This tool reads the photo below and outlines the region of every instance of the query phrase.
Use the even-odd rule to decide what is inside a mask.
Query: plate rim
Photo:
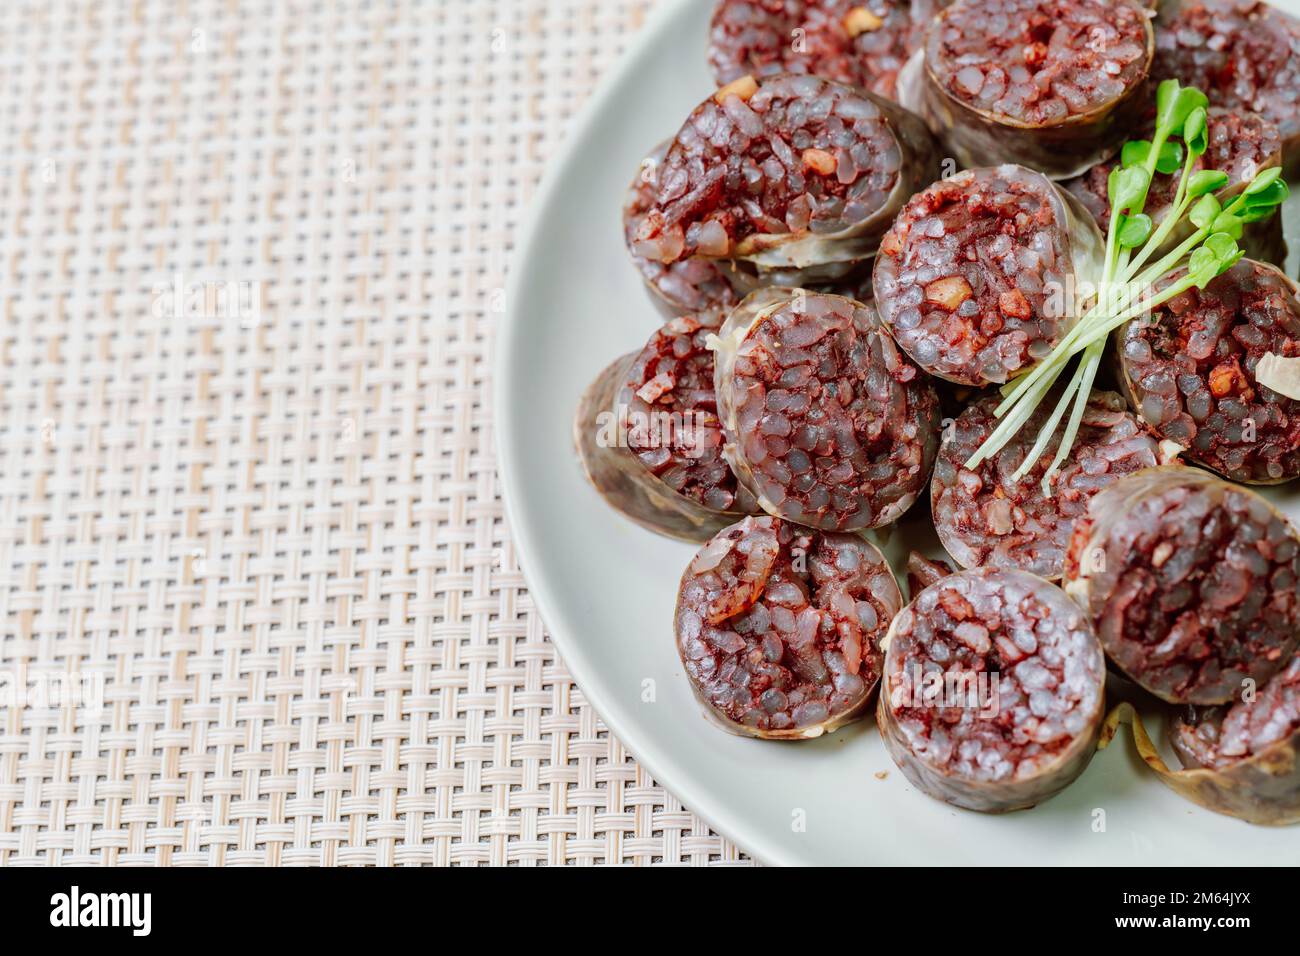
[[[567,124],[514,234],[515,248],[509,259],[506,286],[506,307],[493,329],[494,351],[491,362],[493,445],[509,534],[529,595],[571,678],[620,745],[687,809],[748,855],[764,865],[799,866],[824,865],[814,854],[802,853],[768,837],[742,814],[729,812],[727,804],[701,774],[681,762],[635,717],[635,709],[624,705],[576,636],[583,626],[575,615],[561,613],[566,605],[552,576],[563,572],[551,570],[543,560],[544,545],[524,506],[528,478],[520,434],[527,424],[523,418],[505,414],[513,403],[512,371],[527,359],[521,350],[523,324],[517,313],[525,278],[531,275],[525,259],[541,240],[547,213],[561,198],[561,186],[581,144],[593,133],[597,120],[628,76],[649,68],[654,42],[699,0],[658,0],[627,46]],[[1300,0],[1269,0],[1284,11],[1300,18]],[[1127,865],[1118,857],[1107,864],[1100,861],[1066,863],[1043,861],[1037,865]],[[870,865],[881,862],[866,856],[856,865]],[[887,865],[930,865],[891,861]]]

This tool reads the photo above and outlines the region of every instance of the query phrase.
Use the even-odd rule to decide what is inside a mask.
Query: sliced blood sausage
[[[1277,125],[1257,114],[1211,107],[1207,122],[1207,151],[1193,162],[1192,172],[1208,169],[1218,170],[1229,176],[1228,184],[1216,194],[1223,205],[1241,193],[1260,171],[1282,164],[1282,141]],[[1063,184],[1094,217],[1103,234],[1108,229],[1110,218],[1108,191],[1109,175],[1118,164],[1118,158],[1111,158],[1095,165],[1083,174]],[[1240,244],[1250,258],[1280,265],[1287,257],[1280,212],[1268,218],[1245,226]],[[1172,208],[1181,173],[1173,175],[1157,175],[1151,183],[1144,210],[1158,226]],[[1162,252],[1170,252],[1190,235],[1193,227],[1186,220],[1173,229],[1161,247]]]
[[[1129,678],[1166,702],[1205,705],[1227,703],[1239,692],[1247,678],[1260,685],[1285,665],[1300,638],[1300,594],[1296,593],[1300,564],[1300,540],[1287,520],[1255,493],[1195,469],[1168,465],[1129,476],[1098,493],[1090,503],[1088,517],[1077,521],[1065,571],[1066,590],[1085,608],[1111,661]]]
[[[1106,719],[1099,748],[1107,745],[1123,721],[1131,724],[1138,753],[1164,784],[1183,797],[1210,810],[1255,824],[1276,825],[1300,823],[1300,659],[1293,656],[1287,666],[1258,690],[1253,701],[1238,701],[1229,705],[1203,708],[1189,707],[1171,722],[1170,741],[1184,769],[1171,769],[1148,734],[1141,719],[1129,703],[1121,704]]]
[[[720,532],[698,552],[682,577],[675,615],[676,643],[689,680],[709,719],[736,734],[775,739],[811,738],[833,730],[862,715],[879,680],[882,657],[879,641],[902,604],[901,593],[885,559],[873,545],[856,535],[817,532],[766,516],[748,518]]]
[[[1252,700],[1235,702],[1229,706],[1191,710],[1173,723],[1172,739],[1174,749],[1186,769],[1183,782],[1201,797],[1196,801],[1219,812],[1260,823],[1300,823],[1300,684],[1300,657],[1293,657],[1288,665],[1257,691]]]
[[[1163,0],[1157,25],[1155,62],[1151,74],[1157,79],[1174,78],[1203,90],[1212,105],[1236,111],[1255,111],[1279,127],[1289,176],[1295,174],[1300,156],[1300,20],[1267,3],[1250,0]]]
[[[933,388],[884,333],[870,308],[852,299],[802,290],[770,289],[748,296],[728,317],[714,345],[718,352],[714,381],[726,440],[724,452],[737,476],[770,514],[823,530],[850,531],[881,526],[897,519],[917,498],[927,481],[938,445],[939,399]]]
[[[878,312],[900,345],[923,369],[949,381],[972,386],[1004,382],[1042,360],[1078,320],[1085,293],[1100,280],[1104,263],[1104,240],[1094,220],[1075,199],[1041,174],[1017,165],[963,171],[920,192],[907,203],[882,241],[874,269],[873,282]]]
[[[1286,360],[1300,358],[1300,300],[1296,284],[1273,266],[1244,259],[1200,290],[1193,287],[1154,310],[1151,315],[1129,323],[1119,331],[1118,351],[1124,385],[1139,416],[1161,436],[1186,448],[1186,457],[1237,481],[1261,484],[1284,482],[1300,476],[1300,401],[1261,383],[1260,376],[1299,397],[1296,381],[1288,385],[1270,378],[1262,371],[1267,354]],[[1181,269],[1160,284],[1175,282],[1185,274]]]
[[[666,141],[643,160],[636,177],[629,188],[623,210],[624,235],[629,254],[658,307],[670,318],[689,313],[698,313],[712,309],[728,310],[741,298],[734,292],[723,265],[711,260],[688,258],[669,264],[658,262],[637,254],[635,250],[636,236],[646,215],[654,205],[659,169],[669,145]]]
[[[986,566],[1022,569],[1052,580],[1061,576],[1075,520],[1085,514],[1090,497],[1123,476],[1163,462],[1158,440],[1128,411],[1124,398],[1115,392],[1093,391],[1084,413],[1073,450],[1056,477],[1050,495],[1044,495],[1040,480],[1059,449],[1060,427],[1039,462],[1021,479],[1014,478],[1056,403],[1056,395],[1043,402],[1025,427],[997,454],[971,470],[964,465],[995,429],[998,397],[988,397],[969,406],[944,433],[931,486],[931,508],[937,532],[947,551],[964,567]]]
[[[749,261],[761,269],[808,268],[855,262],[873,253],[880,237],[904,201],[939,172],[936,143],[919,118],[873,94],[811,76],[783,75],[738,81],[716,93],[694,110],[671,144],[659,169],[654,206],[645,214],[633,243],[634,254],[666,265],[691,256]]]
[[[1118,149],[1148,105],[1144,91],[1155,44],[1147,11],[1129,0],[958,0],[930,22],[923,50],[910,60],[899,79],[899,101],[920,113],[963,166],[979,166],[1008,161],[1031,166],[1057,178],[1072,177]]]
[[[911,54],[920,47],[927,23],[948,0],[720,0],[715,9],[710,28],[709,64],[720,87],[750,74],[757,76],[784,73],[810,74],[865,89],[893,100],[897,75]]]
[[[744,514],[761,512],[751,496],[740,488],[721,452],[723,441],[714,392],[714,355],[705,345],[706,337],[719,329],[719,313],[704,313],[699,316],[679,316],[654,333],[642,350],[622,357],[605,370],[583,396],[575,422],[575,443],[589,480],[614,508],[653,531],[691,541],[703,541]]]
[[[1000,812],[1030,807],[1058,793],[1082,774],[1094,751],[1103,717],[1104,658],[1098,640],[1080,609],[1056,586],[1023,571],[986,568],[956,572],[927,587],[896,617],[885,640],[886,652],[877,719],[887,750],[908,779],[923,792],[953,805],[984,812]]]

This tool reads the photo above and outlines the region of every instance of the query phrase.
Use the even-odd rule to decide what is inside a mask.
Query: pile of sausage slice
[[[1184,767],[1171,770],[1134,713],[1137,746],[1168,786],[1206,807],[1258,823],[1300,822],[1300,534],[1255,487],[1300,479],[1300,400],[1282,391],[1275,368],[1300,357],[1300,289],[1279,267],[1286,252],[1279,218],[1248,224],[1240,242],[1250,258],[1114,333],[1109,371],[1087,399],[1074,447],[1043,486],[1061,437],[1035,447],[1051,399],[1010,443],[977,465],[971,457],[999,424],[1000,388],[1042,361],[1075,325],[1104,268],[1109,181],[1122,142],[1150,134],[1153,81],[1174,76],[1209,96],[1208,149],[1196,166],[1228,174],[1220,197],[1235,196],[1265,167],[1300,165],[1300,23],[1263,3],[1220,0],[719,0],[710,26],[708,64],[717,84],[675,130],[652,135],[623,204],[623,235],[635,269],[665,321],[597,376],[581,399],[573,433],[584,472],[609,505],[647,529],[699,545],[681,578],[673,627],[680,664],[705,717],[727,732],[766,739],[809,740],[874,712],[887,751],[915,788],[958,807],[993,813],[1031,807],[1073,783],[1132,707],[1107,710],[1107,699],[1169,709],[1168,744]],[[900,554],[898,544],[931,523],[947,555]],[[1146,209],[1158,225],[1177,199],[1174,181],[1153,183]]]

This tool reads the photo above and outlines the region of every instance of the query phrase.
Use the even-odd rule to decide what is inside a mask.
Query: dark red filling
[[[998,425],[993,413],[999,401],[994,396],[972,404],[958,417],[941,445],[932,486],[932,511],[944,545],[964,566],[1016,567],[1048,578],[1060,577],[1075,521],[1085,513],[1092,496],[1124,475],[1159,464],[1158,440],[1129,413],[1123,397],[1115,393],[1095,391],[1086,407],[1073,448],[1055,477],[1050,494],[1044,494],[1040,481],[1058,451],[1061,432],[1059,428],[1041,457],[1019,481],[1014,478],[1060,396],[1052,392],[1021,431],[998,454],[971,470],[964,465]]]
[[[1241,760],[1258,755],[1295,734],[1300,728],[1300,656],[1253,694],[1251,701],[1241,700],[1229,706],[1195,710],[1174,725],[1174,746],[1185,766],[1223,769]]]
[[[1290,140],[1300,129],[1300,22],[1266,3],[1246,0],[1207,0],[1186,4],[1171,18],[1161,20],[1156,31],[1156,57],[1152,73],[1156,79],[1175,77],[1185,84],[1200,88],[1208,96],[1212,105],[1259,113],[1278,126],[1283,137]]]
[[[1166,302],[1149,320],[1129,324],[1121,342],[1122,358],[1139,414],[1161,435],[1189,449],[1188,456],[1238,481],[1273,481],[1300,476],[1300,402],[1258,384],[1254,374],[1260,360],[1269,351],[1286,359],[1300,355],[1300,306],[1288,281],[1275,270],[1245,259],[1201,290],[1191,289]],[[1177,273],[1167,281],[1175,281],[1184,273]]]
[[[856,536],[814,532],[771,517],[749,518],[723,531],[698,553],[682,579],[676,618],[678,644],[687,673],[702,696],[726,720],[764,732],[816,727],[861,708],[878,681],[882,658],[879,641],[902,602],[892,574],[878,551]]]
[[[1232,487],[1213,494],[1198,486],[1176,486],[1141,500],[1125,512],[1104,543],[1106,579],[1116,581],[1095,622],[1107,654],[1131,677],[1168,700],[1210,704],[1239,694],[1247,677],[1261,683],[1278,670],[1291,655],[1300,632],[1300,596],[1297,592],[1300,552],[1289,526],[1258,497]]]
[[[736,480],[721,453],[723,438],[714,388],[714,355],[706,346],[706,336],[718,330],[719,318],[711,314],[700,317],[685,316],[672,320],[655,333],[631,365],[617,400],[628,410],[628,446],[649,471],[674,490],[715,511],[729,511],[735,502]]]
[[[912,198],[882,241],[873,278],[881,318],[890,325],[899,344],[924,368],[944,378],[973,385],[1003,381],[1045,356],[1063,333],[1065,316],[1049,314],[1051,282],[1068,265],[1062,225],[1048,196],[1049,182],[1011,166],[968,171],[937,183]]]
[[[944,577],[921,593],[897,621],[889,648],[888,675],[884,690],[893,716],[913,752],[930,766],[981,779],[1011,779],[1034,774],[1091,728],[1100,703],[1102,664],[1094,637],[1062,591],[1022,572],[985,571],[960,573]]]
[[[669,304],[684,313],[696,313],[715,308],[728,309],[736,303],[737,297],[718,263],[702,259],[687,259],[666,265],[637,254],[635,250],[636,238],[644,218],[654,205],[660,166],[667,150],[666,142],[646,159],[629,191],[623,214],[625,242],[635,265],[645,281]]]
[[[958,0],[931,30],[927,44],[927,64],[947,93],[973,107],[1027,124],[1042,125],[1063,122],[1073,115],[1088,113],[1125,96],[1141,81],[1148,63],[1147,32],[1144,13],[1128,0]]]
[[[635,254],[667,264],[692,255],[723,258],[736,252],[736,246],[755,234],[783,236],[838,233],[866,220],[884,204],[898,179],[903,155],[889,123],[877,105],[855,89],[809,76],[784,75],[762,79],[754,92],[719,93],[696,108],[671,145],[659,171],[655,205],[643,219],[634,243]]]
[[[947,0],[722,0],[716,5],[710,32],[709,62],[719,86],[748,74],[765,75],[786,72],[816,75],[842,83],[858,86],[894,99],[897,74],[913,51],[920,46],[927,21]]]
[[[870,310],[850,300],[824,295],[803,295],[759,321],[739,349],[733,374],[738,426],[732,439],[743,455],[764,498],[787,518],[817,527],[847,529],[876,526],[889,509],[908,505],[926,481],[936,445],[938,396],[875,323]]]

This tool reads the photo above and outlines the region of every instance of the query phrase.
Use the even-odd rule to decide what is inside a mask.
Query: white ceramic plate
[[[1194,807],[1165,788],[1137,757],[1127,731],[1063,794],[1029,811],[994,817],[958,810],[918,793],[890,761],[871,718],[809,743],[772,743],[726,735],[701,718],[676,655],[671,619],[679,577],[695,549],[648,533],[611,511],[584,479],[570,441],[571,419],[583,388],[615,357],[641,345],[660,321],[624,251],[619,217],[624,191],[645,152],[670,135],[712,87],[705,63],[706,27],[713,4],[704,0],[670,0],[658,6],[628,55],[593,98],[553,165],[518,245],[500,338],[496,385],[497,424],[505,497],[519,551],[534,597],[571,673],[613,732],[662,784],[722,833],[764,862],[779,864],[1164,864],[1294,863],[1300,853],[1300,828],[1258,828]],[[891,559],[929,531],[910,522],[893,535]]]

